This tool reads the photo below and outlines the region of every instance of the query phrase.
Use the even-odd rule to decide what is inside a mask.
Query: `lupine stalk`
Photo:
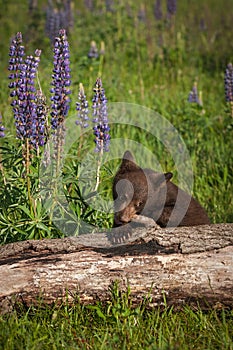
[[[100,46],[100,55],[102,55],[102,57],[105,53],[105,45],[104,41],[101,41]]]
[[[53,133],[54,149],[54,157],[57,161],[57,171],[59,170],[60,162],[62,155],[63,146],[64,142],[65,130],[64,122],[69,110],[70,104],[70,100],[69,95],[71,92],[69,88],[71,83],[70,78],[70,60],[69,45],[67,39],[66,32],[64,29],[60,29],[58,36],[55,38],[54,47],[54,63],[53,74],[52,76],[53,80],[51,84],[54,87],[50,90],[53,94],[51,98],[52,103],[51,108],[51,126],[54,131]]]
[[[177,5],[177,1],[175,0],[167,0],[167,12],[169,16],[171,16],[175,14],[176,12]]]
[[[102,82],[100,78],[97,78],[95,86],[93,90],[95,94],[94,95],[92,102],[93,102],[92,109],[93,107],[93,122],[95,125],[93,129],[94,130],[95,140],[96,145],[95,150],[97,152],[109,151],[109,147],[110,139],[109,131],[110,129],[108,124],[107,101],[106,97],[105,96],[105,92],[102,86]]]
[[[68,96],[71,92],[69,88],[71,83],[70,78],[70,62],[69,45],[67,39],[65,29],[60,29],[58,37],[55,38],[54,49],[54,67],[52,76],[53,80],[51,84],[53,87],[50,91],[54,94],[51,98],[52,104],[51,108],[52,110],[51,114],[52,118],[51,123],[52,129],[56,130],[60,125],[64,123],[65,118],[68,113],[70,100]]]
[[[88,53],[88,58],[98,58],[99,56],[98,49],[95,41],[91,41],[90,49]]]
[[[189,94],[188,98],[188,102],[193,103],[195,103],[201,106],[202,106],[202,102],[201,93],[198,93],[197,85],[196,81],[193,85],[193,87]]]
[[[97,190],[100,182],[100,170],[103,153],[109,151],[110,138],[109,131],[110,129],[108,124],[107,101],[105,96],[105,92],[102,86],[102,82],[100,78],[97,78],[95,86],[93,90],[94,92],[94,96],[92,101],[93,103],[92,107],[93,109],[93,123],[95,124],[93,128],[95,137],[95,145],[96,143],[95,152],[99,152],[99,158],[97,166],[97,170],[96,181],[95,191]]]
[[[21,66],[21,70],[19,74],[19,77],[17,90],[13,90],[11,96],[15,96],[17,98],[13,101],[14,107],[15,117],[16,123],[17,137],[23,141],[23,145],[24,149],[23,155],[26,160],[27,165],[30,158],[31,158],[30,154],[31,149],[36,147],[35,139],[37,138],[37,133],[36,126],[38,122],[38,117],[36,112],[35,91],[36,93],[35,82],[36,74],[39,62],[39,59],[41,52],[40,50],[36,50],[35,57],[31,56],[27,56],[24,62]],[[28,146],[25,146],[27,142]]]
[[[156,20],[161,20],[163,16],[162,13],[161,4],[161,0],[156,0],[156,1],[154,5],[154,15]]]
[[[68,34],[69,29],[73,24],[72,4],[70,0],[66,0],[61,2],[63,6],[62,8],[54,8],[53,3],[49,1],[49,4],[46,10],[46,16],[45,31],[53,44],[54,40],[60,28],[65,28]]]
[[[12,90],[9,96],[13,97],[12,104],[15,121],[17,138],[23,141],[23,145],[29,138],[29,143],[33,145],[34,141],[33,140],[35,136],[35,125],[37,122],[35,95],[35,81],[37,70],[39,64],[41,51],[36,49],[35,56],[27,56],[25,60],[23,60],[24,52],[24,46],[22,46],[22,37],[21,33],[17,33],[16,37],[12,41],[9,54],[10,56],[8,69],[12,72],[11,73],[8,78],[11,79],[9,86]]]
[[[225,96],[226,102],[230,103],[231,109],[231,114],[233,118],[233,66],[230,62],[226,67],[224,79],[225,89]]]
[[[35,88],[35,81],[37,70],[39,64],[41,51],[36,49],[35,56],[27,56],[25,60],[23,58],[25,54],[24,51],[24,47],[22,44],[22,37],[21,33],[17,33],[11,44],[9,54],[10,58],[8,68],[10,72],[9,79],[11,79],[9,86],[12,90],[10,95],[13,99],[12,104],[15,121],[17,138],[22,141],[22,146],[23,162],[26,172],[27,190],[30,209],[33,211],[33,207],[31,193],[30,170],[30,164],[32,155],[31,151],[35,146],[36,131],[37,119],[35,96],[36,89]]]
[[[35,57],[29,55],[25,61],[26,66],[25,71],[21,71],[21,75],[25,78],[25,88],[27,91],[27,105],[25,109],[26,119],[26,137],[30,139],[30,143],[37,148],[37,143],[34,141],[37,140],[38,135],[38,127],[37,129],[38,121],[37,109],[36,98],[36,94],[35,81],[37,70],[39,64],[41,51],[36,49]]]
[[[48,127],[47,112],[46,99],[41,90],[37,90],[35,97],[36,109],[36,116],[35,121],[33,125],[33,132],[34,138],[33,136],[32,142],[33,146],[38,150],[39,146],[43,146],[46,144],[48,137]]]
[[[80,83],[79,88],[79,92],[78,96],[79,102],[76,102],[76,110],[78,111],[77,115],[78,119],[76,121],[76,125],[80,125],[81,128],[87,128],[89,124],[88,123],[89,118],[88,116],[89,112],[88,105],[88,101],[87,101],[83,85],[84,84]]]
[[[107,0],[105,1],[106,11],[110,12],[114,12],[114,1],[112,0]]]
[[[21,138],[21,135],[23,131],[23,125],[22,127],[23,122],[21,119],[24,117],[20,114],[20,110],[22,103],[18,96],[20,92],[20,86],[23,82],[20,76],[20,72],[24,61],[23,58],[25,54],[24,46],[22,44],[22,35],[19,31],[12,40],[9,52],[9,57],[10,55],[8,70],[11,72],[8,78],[12,81],[9,84],[9,88],[13,90],[9,95],[14,98],[11,104],[13,110],[15,121],[17,137]]]
[[[27,56],[25,60],[23,58],[25,54],[23,45],[22,44],[22,37],[21,33],[17,33],[11,44],[9,54],[10,58],[8,68],[10,72],[9,78],[11,81],[9,86],[12,90],[10,95],[13,99],[12,104],[15,121],[17,138],[22,141],[22,146],[23,162],[26,170],[27,178],[29,174],[29,168],[32,155],[31,151],[35,146],[37,118],[35,96],[36,89],[35,88],[35,80],[40,58],[41,50],[35,50],[35,56]]]
[[[167,18],[169,26],[171,30],[171,33],[172,31],[174,36],[175,16],[177,8],[177,1],[175,0],[167,0]]]
[[[52,103],[51,108],[51,127],[53,131],[53,151],[54,167],[55,173],[53,173],[53,177],[55,178],[55,182],[52,195],[54,200],[51,207],[50,224],[52,223],[53,215],[53,209],[54,211],[57,195],[57,189],[58,183],[57,179],[60,174],[60,169],[63,153],[63,149],[65,138],[65,119],[68,114],[69,109],[70,105],[70,100],[69,96],[71,92],[69,88],[71,83],[70,78],[70,60],[69,45],[68,43],[65,29],[61,29],[58,34],[54,41],[54,59],[53,63],[54,63],[52,78],[53,79],[51,85],[53,86],[50,91],[53,94],[51,98]]]
[[[105,45],[104,41],[101,41],[100,47],[100,51],[99,54],[100,52],[99,65],[98,76],[101,76],[102,74],[104,62],[105,49]]]
[[[79,102],[76,102],[76,110],[78,111],[77,115],[77,119],[75,123],[80,126],[82,130],[88,127],[90,125],[88,124],[89,116],[88,101],[87,101],[83,85],[84,84],[80,83],[79,88],[79,92],[78,96]],[[81,132],[79,143],[78,152],[78,157],[80,154],[83,143],[83,135]]]

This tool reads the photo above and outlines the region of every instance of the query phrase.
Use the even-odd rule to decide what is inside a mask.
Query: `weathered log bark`
[[[217,224],[193,227],[180,227],[173,229],[159,229],[155,227],[134,229],[130,236],[123,239],[114,240],[111,233],[98,233],[60,239],[19,242],[2,246],[0,250],[0,309],[2,313],[8,311],[16,301],[20,300],[29,305],[38,301],[39,296],[46,304],[59,300],[74,300],[77,296],[82,303],[92,303],[98,300],[106,301],[110,296],[110,288],[114,280],[119,280],[119,286],[123,291],[129,284],[133,302],[138,303],[146,296],[150,295],[151,305],[162,305],[166,296],[167,305],[197,304],[215,306],[233,306],[233,224]]]

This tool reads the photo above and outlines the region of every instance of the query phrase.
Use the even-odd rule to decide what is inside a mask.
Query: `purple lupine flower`
[[[9,75],[10,80],[11,79],[16,79],[19,77],[18,74],[17,74],[20,69],[21,65],[23,62],[23,58],[25,54],[25,50],[23,45],[22,44],[22,36],[21,32],[18,32],[14,38],[13,38],[10,46],[9,55],[10,56],[8,70],[13,72]]]
[[[80,102],[76,102],[76,109],[78,112],[77,117],[78,115],[78,120],[76,120],[76,125],[80,125],[82,129],[88,127],[89,124],[87,122],[89,119],[88,114],[89,112],[88,107],[88,103],[84,90],[83,84],[80,83],[79,92],[78,97]]]
[[[9,78],[11,80],[8,86],[12,90],[10,94],[10,96],[14,98],[11,104],[13,111],[15,119],[16,128],[17,136],[20,136],[21,132],[20,133],[21,126],[19,125],[20,115],[20,113],[19,115],[21,105],[20,104],[20,100],[18,100],[18,95],[20,86],[22,82],[22,80],[20,77],[20,72],[23,65],[24,60],[23,58],[25,54],[24,46],[22,44],[22,36],[21,32],[18,32],[11,42],[9,53],[10,58],[9,59],[9,63],[8,70],[10,71]]]
[[[226,68],[225,73],[224,79],[225,89],[225,96],[226,102],[233,102],[233,67],[232,63],[229,63]]]
[[[6,137],[5,136],[5,132],[4,134],[5,128],[2,123],[2,116],[0,113],[0,138]]]
[[[169,16],[174,15],[176,13],[177,5],[177,1],[175,0],[167,0],[167,11]]]
[[[161,20],[163,16],[162,13],[161,4],[161,0],[156,0],[156,1],[154,5],[154,15],[156,20]]]
[[[36,93],[35,85],[35,81],[37,69],[39,64],[41,51],[36,49],[35,57],[31,56],[27,56],[25,62],[22,66],[20,74],[20,84],[18,88],[18,100],[19,104],[18,115],[18,119],[16,119],[16,123],[18,123],[18,136],[20,139],[29,138],[32,145],[35,136],[34,132],[37,115],[36,114],[35,91]]]
[[[53,80],[51,84],[53,87],[50,91],[54,94],[51,98],[52,103],[51,108],[52,109],[51,116],[52,116],[51,123],[52,129],[57,129],[63,122],[68,113],[70,105],[70,100],[68,96],[71,92],[69,88],[71,83],[70,78],[70,60],[69,45],[67,39],[66,32],[64,29],[60,29],[58,37],[55,38],[54,49],[54,67],[52,76]]]
[[[193,87],[189,94],[188,98],[188,102],[193,103],[198,103],[196,104],[202,105],[202,101],[199,99],[197,85],[196,81],[193,85]]]
[[[100,78],[97,78],[94,89],[93,88],[94,93],[95,93],[92,101],[93,103],[92,107],[93,109],[93,123],[96,125],[93,127],[94,133],[95,137],[96,136],[95,140],[96,146],[95,150],[96,152],[109,151],[109,147],[110,139],[109,131],[110,129],[108,124],[107,101],[106,97],[105,96],[105,92],[102,86],[102,82]]]
[[[97,58],[99,57],[98,50],[97,46],[95,41],[91,41],[91,44],[90,49],[88,54],[88,58]]]
[[[10,48],[10,57],[8,69],[12,72],[8,77],[12,80],[9,85],[12,90],[9,96],[13,97],[12,105],[14,114],[16,128],[17,138],[24,140],[28,138],[31,144],[33,144],[34,132],[34,126],[36,118],[35,87],[35,81],[37,69],[39,64],[41,51],[36,49],[35,56],[27,56],[25,60],[23,60],[24,52],[24,48],[22,45],[22,37],[21,33],[17,33],[16,37],[12,41]]]
[[[37,139],[37,128],[38,118],[36,110],[37,108],[36,99],[36,95],[35,80],[38,67],[40,60],[41,50],[35,50],[35,56],[27,56],[25,63],[26,64],[25,71],[21,71],[22,76],[25,81],[25,85],[24,90],[26,87],[27,95],[27,107],[24,109],[27,115],[26,119],[27,118],[26,122],[27,128],[26,132],[31,144],[35,145],[34,139]]]

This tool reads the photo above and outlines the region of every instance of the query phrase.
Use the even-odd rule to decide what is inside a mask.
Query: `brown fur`
[[[192,197],[169,180],[172,178],[172,173],[159,173],[149,169],[143,169],[136,165],[132,154],[127,150],[123,157],[122,162],[113,182],[113,197],[115,205],[114,227],[123,225],[132,221],[133,217],[140,214],[154,219],[155,222],[162,227],[171,226],[189,226],[207,224],[211,223],[207,214],[200,204]]]

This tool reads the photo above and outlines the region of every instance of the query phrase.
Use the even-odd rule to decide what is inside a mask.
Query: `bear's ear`
[[[155,189],[159,187],[166,182],[170,181],[173,175],[171,172],[165,173],[160,173],[154,172],[148,176],[151,181],[154,189]]]
[[[123,157],[120,167],[118,171],[118,172],[123,173],[134,171],[135,171],[141,168],[135,163],[135,161],[134,157],[131,152],[127,150],[124,154]]]
[[[125,152],[123,156],[123,160],[126,159],[124,160],[128,160],[134,163],[135,163],[135,160],[133,154],[128,150],[126,151]]]

